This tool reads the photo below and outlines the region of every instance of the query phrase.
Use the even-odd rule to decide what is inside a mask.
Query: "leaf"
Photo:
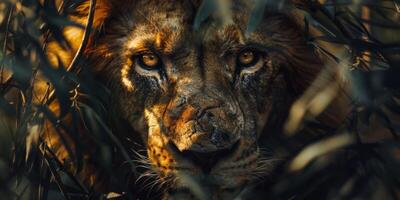
[[[5,100],[3,96],[0,96],[0,109],[5,112],[4,115],[5,113],[8,117],[12,118],[16,117],[16,113],[14,108],[13,108],[12,104],[10,104],[6,99]],[[4,114],[2,113],[0,112],[0,114]]]
[[[338,149],[349,145],[353,143],[355,139],[349,134],[345,133],[343,134],[337,135],[327,139],[321,141],[311,145],[305,148],[294,158],[289,167],[291,171],[297,171],[302,169],[305,167],[313,160],[317,157]]]
[[[199,29],[201,25],[206,19],[210,17],[213,12],[214,12],[216,8],[215,3],[216,0],[203,0],[196,14],[194,22],[194,30],[199,30]]]
[[[245,34],[246,37],[249,37],[250,35],[256,28],[261,22],[263,20],[263,16],[265,11],[268,0],[252,0],[256,3],[254,3],[254,8],[252,11],[248,21],[247,28]]]
[[[31,157],[35,152],[36,154],[36,148],[39,143],[41,128],[39,123],[28,123],[28,127],[27,128],[28,132],[26,138],[26,154],[25,161],[27,162],[30,156]]]

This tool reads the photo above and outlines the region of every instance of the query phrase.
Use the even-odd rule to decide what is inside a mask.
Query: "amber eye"
[[[148,52],[150,53],[144,53],[140,55],[137,57],[138,61],[138,62],[141,66],[142,67],[148,69],[156,69],[160,67],[161,65],[161,60],[158,55],[154,54],[156,53]]]
[[[257,63],[257,62],[259,59],[259,53],[255,51],[251,50],[245,50],[241,52],[240,52],[237,58],[238,60],[238,64],[242,67],[250,67]]]

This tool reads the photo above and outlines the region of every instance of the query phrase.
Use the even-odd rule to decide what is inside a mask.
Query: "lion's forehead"
[[[182,48],[193,47],[194,44],[201,44],[209,48],[212,46],[217,47],[224,47],[224,44],[230,44],[233,42],[244,42],[243,37],[243,33],[247,25],[247,17],[248,8],[242,8],[239,12],[233,12],[232,20],[222,26],[218,17],[210,17],[211,20],[204,22],[198,30],[194,30],[194,24],[196,14],[199,10],[189,6],[183,1],[164,1],[153,7],[152,3],[141,4],[141,3],[136,4],[134,9],[132,9],[132,16],[125,18],[133,23],[125,23],[125,29],[129,30],[130,34],[128,35],[124,47],[130,49],[135,49],[139,50],[146,45],[154,45],[166,55],[172,54]],[[119,26],[117,21],[116,26]]]

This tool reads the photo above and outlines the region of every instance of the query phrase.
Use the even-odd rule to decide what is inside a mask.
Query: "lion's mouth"
[[[250,144],[240,138],[227,148],[210,151],[179,150],[172,140],[166,141],[162,147],[150,146],[148,150],[154,170],[158,173],[161,180],[168,184],[164,184],[168,196],[183,195],[187,199],[199,199],[192,196],[198,196],[197,193],[210,195],[214,196],[218,196],[222,195],[228,198],[222,197],[216,199],[231,199],[250,183],[255,180],[261,171],[260,170],[264,171],[264,166],[260,166],[260,153],[257,144]]]
[[[210,174],[214,167],[220,162],[221,162],[235,154],[235,153],[238,149],[240,142],[240,140],[239,140],[227,148],[221,149],[214,151],[206,152],[192,151],[188,150],[180,151],[171,141],[168,145],[171,150],[176,155],[179,157],[183,158],[190,161],[193,165],[199,168],[203,174]]]

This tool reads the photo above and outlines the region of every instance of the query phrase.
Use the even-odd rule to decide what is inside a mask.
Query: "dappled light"
[[[365,0],[186,0],[179,1],[134,0],[0,0],[0,199],[201,199],[327,199],[331,200],[364,199],[400,199],[400,2],[396,0],[375,1]]]

